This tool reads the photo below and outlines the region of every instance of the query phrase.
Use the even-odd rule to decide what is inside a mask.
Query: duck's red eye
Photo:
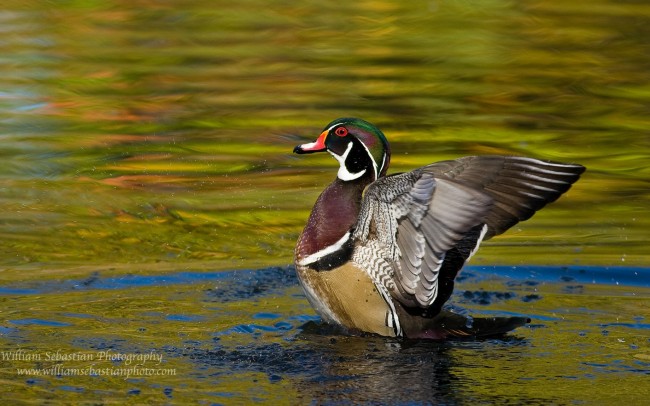
[[[339,127],[335,129],[335,134],[340,137],[343,137],[347,135],[348,134],[348,130],[344,127]]]

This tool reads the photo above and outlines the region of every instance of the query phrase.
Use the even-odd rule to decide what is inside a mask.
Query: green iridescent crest
[[[364,120],[357,118],[339,118],[328,124],[325,128],[326,131],[340,125],[342,125],[364,145],[376,165],[377,177],[381,177],[385,175],[390,161],[390,149],[389,144],[384,134],[376,127],[372,124]]]

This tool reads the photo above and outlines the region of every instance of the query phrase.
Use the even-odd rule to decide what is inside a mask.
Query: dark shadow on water
[[[287,344],[254,342],[232,347],[220,344],[209,350],[192,347],[173,351],[171,355],[189,358],[205,375],[197,379],[213,379],[223,374],[251,372],[265,373],[271,382],[288,378],[298,390],[303,401],[327,400],[327,404],[461,404],[471,400],[472,382],[458,372],[466,368],[475,368],[460,356],[468,351],[480,351],[497,348],[513,357],[519,356],[516,348],[530,345],[528,341],[511,335],[488,339],[439,341],[425,340],[406,340],[367,335],[361,336],[341,335],[340,330],[319,322],[311,321],[302,326]]]

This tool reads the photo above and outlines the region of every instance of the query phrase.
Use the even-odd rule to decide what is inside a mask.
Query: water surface
[[[583,5],[554,1],[437,1],[415,4],[393,1],[363,1],[344,5],[312,0],[289,5],[279,1],[58,2],[3,2],[0,13],[0,350],[33,354],[111,351],[127,354],[162,353],[161,366],[176,370],[176,375],[131,377],[81,376],[20,376],[16,368],[47,368],[62,362],[0,359],[1,393],[18,401],[168,402],[185,400],[229,404],[251,399],[270,403],[349,402],[536,403],[639,402],[650,370],[649,289],[650,203],[650,83],[650,7],[643,2],[598,0]],[[533,317],[531,326],[499,339],[437,343],[343,336],[320,325],[297,285],[291,267],[293,247],[317,195],[334,178],[337,163],[328,156],[292,156],[293,145],[313,140],[325,124],[340,116],[358,116],[377,124],[391,140],[393,173],[439,160],[474,154],[515,154],[580,163],[589,169],[569,193],[527,222],[483,245],[452,300],[457,310],[479,315],[513,314]],[[97,367],[125,368],[124,361],[95,361]],[[70,366],[89,367],[89,361],[76,361]]]

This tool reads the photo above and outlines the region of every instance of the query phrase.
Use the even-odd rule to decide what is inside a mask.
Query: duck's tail
[[[436,316],[432,318],[426,318],[418,316],[411,316],[406,323],[402,322],[403,327],[406,338],[424,338],[435,339],[458,338],[478,338],[502,335],[531,322],[530,318],[522,317],[483,317],[477,318],[462,315],[444,310]]]

